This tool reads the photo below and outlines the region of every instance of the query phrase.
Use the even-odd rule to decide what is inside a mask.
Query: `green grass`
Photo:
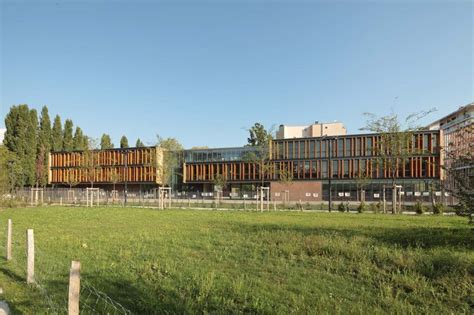
[[[0,258],[0,285],[5,291],[3,298],[9,302],[14,312],[27,314],[52,312],[51,306],[60,305],[62,311],[67,294],[68,272],[71,260],[80,260],[82,265],[82,280],[90,287],[95,287],[134,313],[143,314],[172,313],[252,313],[275,314],[302,313],[470,313],[474,307],[474,233],[465,218],[432,216],[400,216],[367,214],[279,212],[265,213],[233,211],[193,211],[185,210],[163,211],[133,208],[103,208],[45,207],[0,210],[0,255],[4,253],[7,218],[13,219],[15,246],[13,263]],[[36,269],[46,292],[24,285],[25,231],[28,227],[34,229],[37,252]],[[94,295],[84,291],[81,296],[83,313],[108,313],[113,308],[101,298],[95,307]]]

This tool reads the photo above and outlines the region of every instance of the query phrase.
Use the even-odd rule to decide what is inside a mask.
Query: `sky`
[[[224,147],[239,146],[246,143],[249,127],[259,121],[270,129],[282,124],[305,125],[317,121],[342,121],[350,133],[358,133],[365,124],[364,111],[384,116],[393,110],[402,118],[411,113],[436,107],[437,111],[424,119],[421,124],[429,123],[474,100],[473,76],[474,72],[473,3],[469,1],[245,1],[20,1],[0,0],[0,106],[0,129],[11,105],[26,104],[39,110],[47,104],[51,116],[59,114],[62,119],[70,118],[91,137],[98,138],[104,133],[109,133],[117,146],[122,135],[126,135],[132,145],[139,138],[146,144],[155,144],[157,134],[163,137],[175,137],[187,148],[194,146]]]

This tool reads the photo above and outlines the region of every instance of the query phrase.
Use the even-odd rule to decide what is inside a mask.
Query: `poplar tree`
[[[120,142],[120,148],[128,148],[129,146],[127,137],[125,135],[121,137]]]
[[[141,138],[138,138],[136,142],[136,145],[134,146],[139,147],[145,147],[144,143],[139,139]]]
[[[47,176],[48,172],[48,163],[49,153],[51,150],[52,137],[51,128],[51,123],[48,111],[48,108],[45,106],[42,108],[38,134],[37,156],[36,161],[37,167],[36,171],[37,182],[39,185],[44,187],[47,184],[48,180]]]
[[[38,126],[36,110],[29,110],[28,105],[24,105],[12,106],[5,119],[5,125],[7,129],[4,140],[4,144],[12,154],[12,159],[16,162],[10,174],[11,180],[16,188],[26,185],[33,185],[35,182],[35,165],[37,142],[37,130]]]
[[[27,122],[28,126],[28,131],[25,138],[26,142],[25,159],[24,157],[26,176],[27,180],[26,185],[32,186],[38,184],[36,168],[37,167],[36,163],[38,140],[38,117],[36,109],[31,109],[28,113],[28,118]]]
[[[84,141],[85,136],[84,135],[81,128],[78,125],[75,130],[74,136],[73,139],[73,150],[84,150],[87,148],[86,141]]]
[[[63,150],[63,134],[61,120],[59,115],[56,115],[54,121],[52,130],[51,145],[53,151],[59,151]]]
[[[104,133],[101,137],[100,144],[100,148],[103,149],[112,149],[114,146],[111,140],[111,139],[110,135]]]
[[[64,126],[63,137],[63,150],[66,151],[72,151],[74,147],[73,140],[73,124],[72,120],[68,119],[65,122]]]

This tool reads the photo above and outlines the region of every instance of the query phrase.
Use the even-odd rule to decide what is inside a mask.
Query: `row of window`
[[[243,147],[239,148],[212,149],[194,150],[188,150],[184,152],[184,158],[185,162],[189,163],[194,162],[207,162],[230,161],[240,161],[244,160],[248,158],[249,154],[257,154],[257,148],[253,147]]]
[[[414,157],[409,159],[403,164],[397,165],[392,168],[383,165],[376,159],[335,159],[329,164],[328,160],[310,160],[294,161],[274,162],[267,166],[260,168],[258,164],[248,163],[243,162],[235,163],[186,164],[184,173],[186,182],[200,181],[213,181],[219,173],[225,177],[228,181],[258,181],[263,177],[267,180],[288,180],[311,179],[326,179],[330,176],[334,178],[390,178],[394,175],[398,178],[410,178],[439,177],[440,173],[439,157]]]
[[[155,152],[154,148],[141,148],[137,149],[133,149],[129,151],[116,150],[93,151],[84,153],[82,152],[55,152],[51,154],[51,167],[79,167],[87,164],[89,159],[93,160],[95,165],[124,165],[126,160],[128,165],[151,165],[155,159]]]
[[[154,182],[156,179],[156,168],[152,167],[128,167],[126,171],[124,167],[115,167],[117,168],[106,167],[88,170],[79,168],[59,169],[51,169],[51,183],[58,183],[70,185],[76,185],[80,183],[87,183],[93,181],[93,182],[120,183],[126,180],[129,182]]]
[[[275,159],[297,159],[328,158],[330,153],[332,157],[347,157],[370,156],[378,155],[381,151],[389,153],[392,150],[402,150],[412,154],[422,154],[437,153],[439,150],[439,141],[438,132],[432,133],[415,134],[412,139],[407,139],[407,143],[406,147],[398,148],[389,148],[384,146],[384,144],[394,142],[384,141],[386,137],[390,137],[395,135],[359,136],[343,137],[335,139],[311,139],[297,140],[289,139],[274,141],[272,149],[272,157]]]

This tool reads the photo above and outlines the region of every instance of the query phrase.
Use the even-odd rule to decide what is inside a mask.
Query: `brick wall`
[[[295,181],[289,184],[285,184],[278,182],[271,182],[271,199],[278,201],[283,201],[285,197],[284,196],[284,191],[289,191],[289,201],[322,201],[322,183],[319,181]]]

